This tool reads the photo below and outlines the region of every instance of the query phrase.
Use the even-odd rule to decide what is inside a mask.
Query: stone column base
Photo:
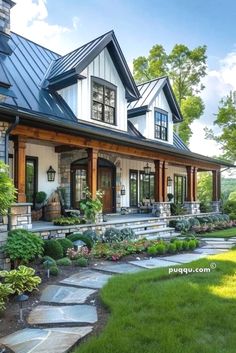
[[[195,201],[191,202],[188,201],[184,202],[184,206],[186,210],[187,213],[190,214],[200,214],[200,202]]]
[[[6,244],[8,232],[7,231],[7,217],[3,217],[3,223],[0,223],[0,269],[9,270],[10,268],[10,259],[7,258],[6,255],[1,247]]]
[[[212,201],[212,211],[215,212],[220,212],[220,201]]]
[[[152,211],[152,215],[159,217],[167,217],[171,216],[171,213],[170,202],[155,202],[153,205]]]
[[[11,229],[32,229],[31,210],[32,203],[16,203],[14,204],[13,204],[11,208],[10,219],[10,225]]]

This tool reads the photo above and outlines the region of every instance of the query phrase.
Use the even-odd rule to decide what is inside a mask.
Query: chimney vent
[[[2,32],[5,34],[9,35],[10,33],[10,12],[11,8],[16,4],[13,1],[9,0],[0,0],[0,33]]]

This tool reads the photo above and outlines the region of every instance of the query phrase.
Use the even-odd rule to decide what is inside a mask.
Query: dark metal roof
[[[68,80],[73,80],[84,77],[79,75],[95,58],[106,46],[118,72],[126,90],[126,97],[130,103],[130,101],[136,100],[140,97],[139,92],[120,47],[113,31],[108,32],[77,49],[59,58],[55,59],[51,66],[46,79],[48,86],[63,87]]]
[[[188,151],[190,151],[190,150],[186,144],[185,146],[185,144],[179,136],[174,132],[173,133],[173,144],[176,148]]]
[[[173,115],[173,122],[179,122],[183,120],[182,115],[171,86],[168,77],[164,76],[165,77],[161,77],[142,83],[137,86],[139,90],[141,96],[139,100],[132,102],[128,105],[128,116],[132,116],[136,111],[136,110],[140,109],[145,106],[149,107],[149,106],[155,98],[158,93],[162,88]]]
[[[1,72],[5,74],[5,78],[2,79],[6,81],[11,85],[11,91],[14,92],[15,97],[8,97],[2,105],[14,107],[30,112],[38,113],[48,117],[52,116],[58,119],[76,120],[76,118],[71,110],[61,97],[55,92],[42,88],[41,84],[45,76],[49,66],[53,59],[57,59],[59,55],[23,37],[12,32],[9,42],[13,52],[9,55],[0,55]]]

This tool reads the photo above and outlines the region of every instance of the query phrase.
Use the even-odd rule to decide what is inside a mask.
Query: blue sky
[[[191,48],[205,44],[208,48],[208,75],[204,82],[206,87],[202,95],[206,108],[203,117],[193,125],[194,135],[191,141],[191,147],[194,151],[205,154],[213,155],[218,153],[218,149],[214,143],[205,140],[203,128],[206,126],[211,127],[217,110],[219,100],[231,90],[236,90],[236,1],[228,0],[161,0],[139,0],[133,1],[114,0],[15,0],[17,4],[12,11],[12,30],[62,54],[74,49],[105,32],[114,29],[119,42],[130,67],[134,58],[140,55],[147,55],[150,48],[155,44],[162,44],[168,53],[176,43],[183,43]]]

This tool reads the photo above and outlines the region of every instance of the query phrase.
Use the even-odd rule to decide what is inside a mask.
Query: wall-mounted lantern
[[[148,163],[147,163],[145,167],[144,166],[144,171],[145,175],[149,175],[151,172],[151,168]]]
[[[121,195],[125,195],[126,194],[125,185],[122,185],[121,190]]]
[[[172,179],[169,175],[167,178],[167,186],[169,187],[173,186],[172,185],[173,180]]]
[[[51,182],[55,181],[55,176],[56,172],[52,167],[51,165],[47,171],[47,177],[49,182]]]

